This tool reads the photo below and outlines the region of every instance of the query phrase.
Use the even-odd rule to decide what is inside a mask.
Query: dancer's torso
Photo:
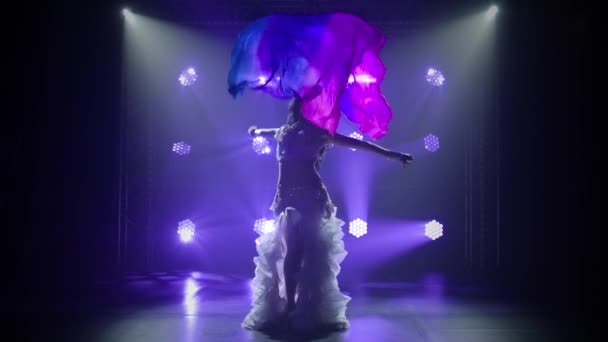
[[[331,211],[331,201],[319,174],[319,166],[325,152],[331,146],[331,136],[325,130],[308,123],[282,126],[276,136],[277,142],[277,159],[279,163],[279,176],[273,209],[277,215],[287,207],[293,207],[306,214],[325,215]]]

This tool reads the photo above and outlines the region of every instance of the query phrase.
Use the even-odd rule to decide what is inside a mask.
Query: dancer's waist
[[[306,160],[290,159],[288,160],[281,160],[279,163],[279,170],[291,174],[318,174],[318,162],[315,160]]]

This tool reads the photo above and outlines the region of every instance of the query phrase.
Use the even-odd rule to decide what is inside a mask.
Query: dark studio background
[[[103,4],[85,4],[78,2],[57,2],[22,10],[19,28],[4,28],[10,61],[4,65],[12,81],[5,83],[10,105],[2,120],[5,151],[1,205],[4,219],[2,244],[3,282],[2,316],[22,320],[30,313],[59,311],[95,294],[91,286],[97,279],[113,277],[121,271],[115,266],[116,245],[119,115],[121,108],[122,17],[118,14],[122,3],[111,1]],[[590,54],[590,20],[588,10],[583,8],[530,5],[522,3],[501,3],[501,25],[498,31],[497,54],[499,60],[496,115],[499,121],[500,183],[501,260],[499,265],[490,264],[453,277],[455,282],[476,284],[494,296],[545,308],[563,318],[582,320],[584,290],[588,281],[585,246],[591,224],[588,214],[591,163],[590,130],[592,126],[585,75]],[[372,14],[403,11],[413,18],[444,17],[486,4],[477,0],[455,3],[427,2],[379,3]],[[167,11],[161,1],[138,2],[140,8],[149,8],[150,13]],[[173,2],[173,10],[179,12],[193,5],[185,2]],[[267,14],[267,9],[260,7],[255,16]],[[392,272],[387,266],[380,272]]]

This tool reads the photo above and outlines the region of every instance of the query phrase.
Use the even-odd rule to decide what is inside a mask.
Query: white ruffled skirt
[[[241,325],[246,329],[263,330],[275,325],[288,326],[294,329],[306,331],[318,329],[322,327],[339,327],[343,329],[348,327],[345,311],[350,298],[340,292],[337,280],[341,263],[347,254],[342,239],[344,235],[341,228],[344,222],[336,217],[336,208],[328,218],[323,218],[317,227],[299,230],[298,241],[307,241],[303,249],[303,262],[297,277],[296,304],[295,310],[286,317],[285,310],[287,304],[283,263],[286,254],[285,233],[302,218],[300,214],[295,208],[288,208],[275,219],[273,231],[263,234],[255,241],[258,254],[253,260],[256,266],[255,276],[251,283],[252,297],[252,308]]]

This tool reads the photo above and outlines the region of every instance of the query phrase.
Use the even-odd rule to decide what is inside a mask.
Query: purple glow
[[[191,220],[187,219],[179,222],[177,232],[182,242],[187,243],[191,242],[193,240],[195,233],[195,225]]]
[[[252,146],[254,150],[258,155],[269,154],[270,154],[271,150],[269,142],[267,139],[261,136],[258,136],[253,139]]]
[[[349,227],[349,233],[354,236],[358,238],[366,234],[367,234],[367,222],[364,221],[358,218],[355,220],[350,222]]]
[[[264,218],[255,221],[254,225],[254,229],[259,235],[263,235],[267,233],[269,233],[275,230],[274,221],[275,220],[268,220]]]
[[[432,134],[428,134],[424,139],[424,143],[425,149],[431,152],[436,152],[440,147],[439,138]]]
[[[425,235],[430,238],[430,239],[435,240],[440,237],[443,236],[443,225],[438,222],[434,220],[425,225]]]
[[[190,153],[191,147],[191,146],[182,141],[183,142],[178,142],[173,144],[172,151],[180,155],[185,155]]]
[[[432,242],[424,233],[424,225],[429,221],[421,221],[417,220],[413,221],[400,219],[394,220],[386,220],[378,218],[373,223],[373,228],[382,232],[379,234],[366,234],[360,242],[348,245],[349,261],[342,264],[342,268],[345,274],[359,273],[364,269],[386,264],[388,260],[413,252],[418,248]]]
[[[189,86],[195,83],[198,77],[198,76],[195,69],[191,67],[182,71],[178,78],[178,80],[182,86]]]
[[[428,82],[432,85],[437,87],[442,86],[445,80],[444,76],[443,75],[439,70],[432,68],[431,68],[427,71],[426,78],[427,82]]]
[[[424,294],[427,299],[442,299],[445,294],[445,281],[444,277],[440,274],[427,274],[423,276],[422,282],[424,290]]]
[[[360,134],[356,132],[352,132],[349,136],[349,137],[360,140],[363,140],[363,136]],[[352,151],[356,151],[356,149],[351,148]]]

